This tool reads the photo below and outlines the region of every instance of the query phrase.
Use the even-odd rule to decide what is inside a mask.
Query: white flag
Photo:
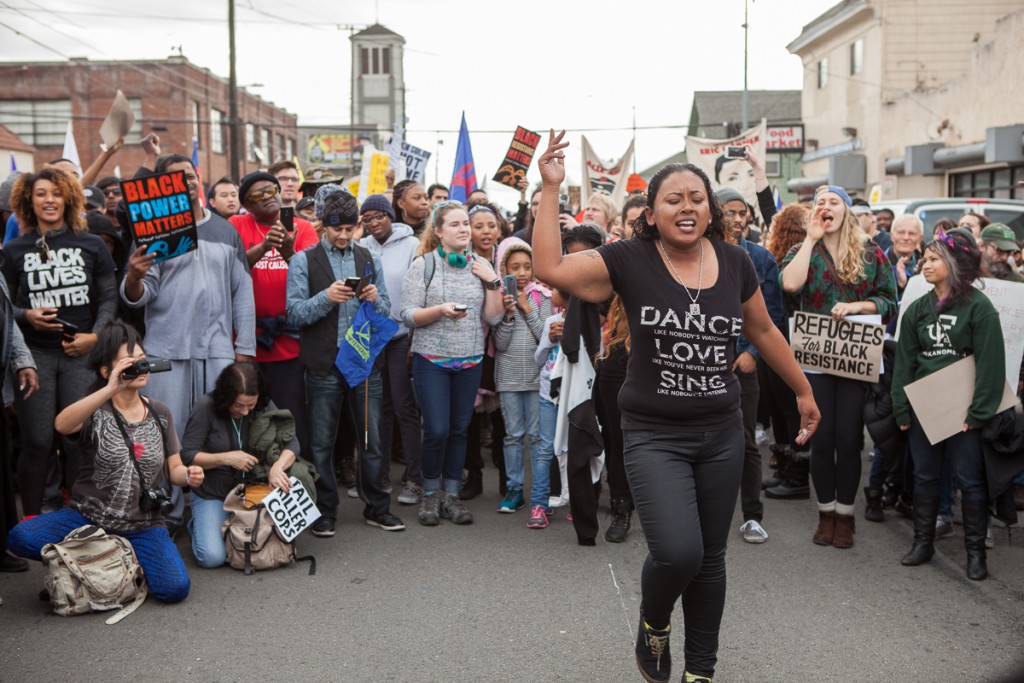
[[[605,166],[586,138],[582,135],[583,169],[581,195],[582,206],[585,207],[592,193],[600,191],[608,194],[618,207],[623,203],[628,176],[628,167],[632,160],[634,145],[632,140],[626,151],[620,159],[609,167]]]
[[[72,122],[69,120],[68,122],[62,157],[73,162],[76,166],[80,176],[82,172],[82,167],[73,132]]]

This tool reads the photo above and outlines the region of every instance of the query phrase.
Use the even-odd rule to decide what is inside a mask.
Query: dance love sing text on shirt
[[[726,386],[729,369],[729,349],[737,335],[742,332],[743,318],[736,317],[678,312],[672,308],[663,309],[645,305],[640,312],[640,326],[653,327],[654,347],[650,362],[663,368],[659,372],[660,381],[657,391],[658,395],[693,398],[714,396],[726,393]]]

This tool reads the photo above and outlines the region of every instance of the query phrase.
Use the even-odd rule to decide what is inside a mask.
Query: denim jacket
[[[770,252],[762,246],[752,243],[741,237],[738,245],[745,248],[755,268],[763,298],[764,298],[768,313],[773,323],[781,329],[784,319],[782,292],[779,277],[778,264]],[[738,339],[736,353],[750,352],[755,358],[759,357],[757,349],[741,334]]]

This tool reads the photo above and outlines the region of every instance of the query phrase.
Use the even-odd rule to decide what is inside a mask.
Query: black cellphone
[[[731,159],[746,159],[746,146],[728,146],[725,155],[726,158]]]
[[[454,304],[453,308],[457,311],[467,311],[468,309],[468,305],[466,304]]]
[[[75,334],[79,331],[79,327],[76,325],[63,320],[59,318],[54,318],[52,322],[62,325],[62,336],[69,341],[73,340]]]
[[[344,281],[344,285],[358,293],[361,287],[362,279],[358,277],[346,277]]]
[[[294,231],[294,220],[295,212],[294,207],[280,207],[280,220],[286,231],[290,233]]]
[[[569,203],[569,194],[559,194],[559,214],[572,214],[571,209]]]

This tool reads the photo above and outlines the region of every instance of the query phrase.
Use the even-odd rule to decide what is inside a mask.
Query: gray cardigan
[[[485,290],[482,282],[471,270],[469,266],[458,268],[437,257],[434,251],[424,256],[414,259],[404,277],[402,285],[402,307],[401,316],[407,327],[414,330],[411,351],[418,354],[455,358],[464,358],[484,355],[486,332],[483,322],[494,325],[502,319],[502,311],[490,319],[484,315]],[[447,302],[453,302],[467,305],[469,313],[465,318],[457,319],[441,318],[427,325],[417,327],[413,319],[413,313],[416,309],[430,307]],[[435,268],[428,287],[424,279],[424,258],[434,259]]]
[[[14,399],[15,373],[26,368],[36,368],[33,358],[24,340],[23,334],[15,320],[14,310],[5,278],[0,278],[0,290],[2,290],[2,310],[0,314],[4,316],[6,333],[0,343],[0,365],[4,370],[2,397],[4,405],[11,403]]]

